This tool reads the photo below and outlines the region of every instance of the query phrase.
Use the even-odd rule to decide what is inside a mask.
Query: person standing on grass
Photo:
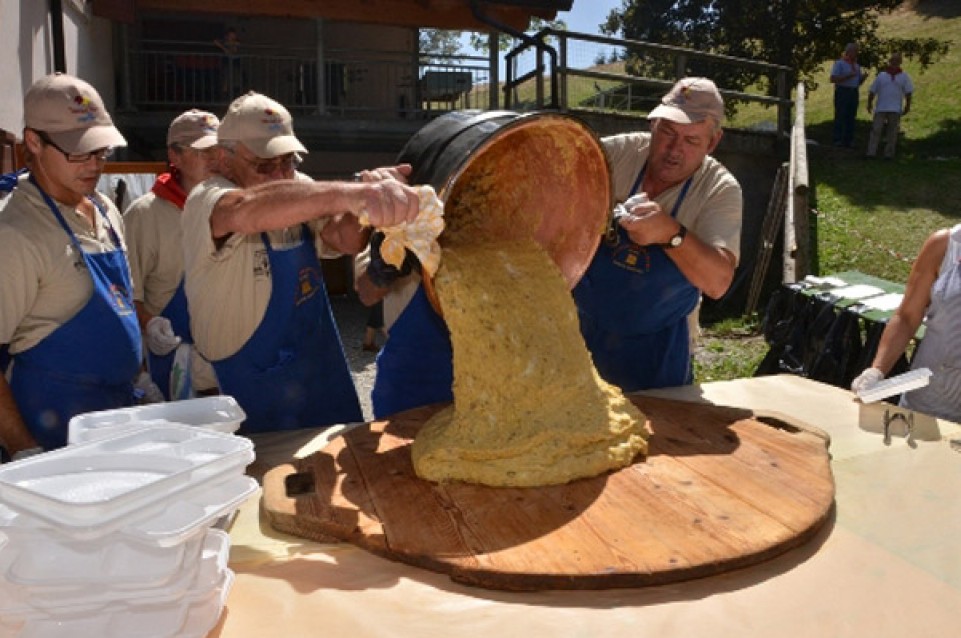
[[[859,88],[865,82],[866,77],[857,61],[859,49],[856,43],[848,43],[841,57],[834,62],[830,76],[831,83],[835,85],[834,98],[834,119],[833,142],[835,146],[849,148],[853,147],[856,117],[859,103]]]
[[[902,57],[901,53],[894,53],[890,58],[887,68],[879,73],[870,86],[867,102],[867,112],[874,113],[867,151],[867,157],[875,157],[882,132],[885,131],[885,142],[884,157],[892,160],[895,154],[901,117],[908,114],[911,107],[914,88],[911,78],[901,67]],[[875,109],[875,97],[877,100]]]

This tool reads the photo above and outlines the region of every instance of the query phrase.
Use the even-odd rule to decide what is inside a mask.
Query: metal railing
[[[506,108],[542,108],[548,104],[559,103],[561,110],[590,109],[619,112],[649,112],[677,79],[687,76],[705,76],[714,79],[726,100],[730,102],[758,104],[775,109],[778,131],[790,131],[792,103],[788,84],[790,67],[658,44],[550,29],[543,29],[536,37],[558,50],[556,69],[557,81],[549,86],[556,86],[557,96],[552,95],[545,81],[546,65],[542,48],[536,49],[523,42],[509,52],[504,91]],[[742,82],[746,79],[752,88],[745,90],[724,89],[735,78]]]
[[[760,105],[774,111],[772,127],[785,133],[790,129],[792,104],[788,85],[789,67],[657,44],[545,28],[535,38],[549,46],[536,47],[525,41],[505,55],[505,80],[498,95],[491,96],[491,78],[496,78],[487,57],[344,49],[326,50],[320,55],[315,49],[255,49],[229,58],[204,42],[143,41],[127,53],[123,106],[141,110],[173,110],[186,106],[204,107],[219,113],[238,95],[251,89],[271,96],[295,112],[332,115],[348,118],[425,118],[444,111],[471,108],[507,108],[521,111],[547,108],[598,110],[608,112],[648,112],[679,77],[698,74],[714,78],[727,101]],[[752,88],[738,91],[726,88],[746,79]]]
[[[141,110],[174,110],[188,105],[222,112],[233,98],[251,89],[273,97],[293,112],[328,114],[350,117],[406,118],[432,112],[468,108],[484,108],[488,103],[490,72],[487,58],[472,56],[433,56],[412,57],[409,53],[341,50],[327,50],[319,60],[316,52],[298,51],[247,53],[228,57],[204,43],[146,41],[126,55],[126,107]]]

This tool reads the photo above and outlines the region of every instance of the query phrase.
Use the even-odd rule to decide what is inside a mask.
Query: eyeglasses
[[[262,158],[250,159],[245,157],[237,152],[235,148],[227,150],[252,167],[256,173],[263,175],[270,175],[279,170],[284,171],[295,169],[302,163],[302,158],[296,153],[290,153],[277,157],[269,159],[260,159]]]
[[[113,155],[114,151],[113,147],[106,147],[88,152],[84,153],[71,153],[66,151],[58,145],[43,131],[32,129],[45,144],[51,146],[63,154],[67,161],[71,163],[84,163],[88,161],[92,158],[96,158],[99,161],[104,161],[108,158]]]

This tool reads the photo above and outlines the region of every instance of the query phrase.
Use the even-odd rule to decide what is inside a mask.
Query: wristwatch
[[[679,224],[679,230],[675,235],[671,237],[669,241],[665,246],[667,248],[674,248],[678,247],[682,244],[687,233],[687,228],[683,224]]]

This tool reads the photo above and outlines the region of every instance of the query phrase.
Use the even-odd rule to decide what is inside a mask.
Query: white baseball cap
[[[267,159],[293,153],[307,153],[307,150],[294,134],[291,115],[285,107],[267,96],[252,91],[232,101],[218,129],[217,136],[219,142],[240,142],[258,157]]]
[[[25,127],[46,133],[53,143],[68,153],[85,153],[104,148],[127,146],[126,140],[114,125],[99,94],[92,85],[74,76],[59,72],[42,77],[30,87],[24,97],[24,117]]]

